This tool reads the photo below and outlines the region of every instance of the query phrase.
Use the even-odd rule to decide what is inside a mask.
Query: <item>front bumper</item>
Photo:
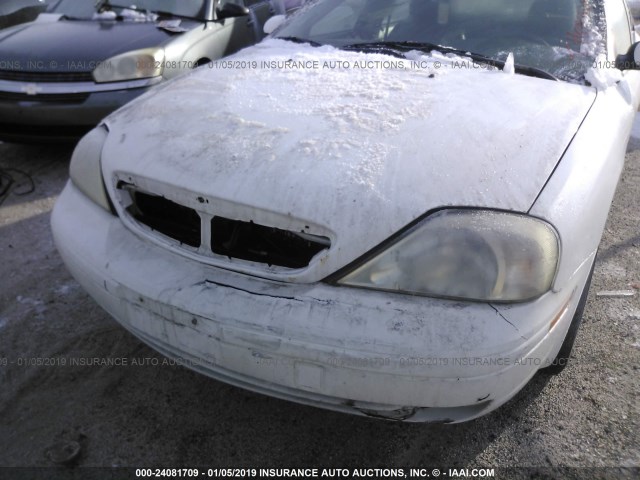
[[[574,284],[529,303],[508,307],[508,317],[489,304],[450,301],[368,291],[322,284],[286,284],[254,278],[202,264],[155,245],[126,229],[120,220],[92,203],[70,181],[57,202],[51,219],[55,243],[69,270],[90,295],[126,328],[163,354],[180,359],[185,365],[227,383],[280,398],[345,412],[406,421],[457,422],[479,417],[498,407],[518,392],[545,362],[554,357],[569,326],[587,271],[574,276]]]
[[[15,142],[61,142],[76,141],[100,122],[106,116],[145,92],[152,86],[160,82],[161,78],[155,78],[110,84],[78,83],[29,83],[10,81],[0,81],[0,141]]]

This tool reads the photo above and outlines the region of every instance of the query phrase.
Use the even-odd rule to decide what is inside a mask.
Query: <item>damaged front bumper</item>
[[[503,308],[481,303],[458,302],[332,286],[321,283],[290,284],[268,281],[205,265],[152,244],[128,230],[119,219],[95,205],[69,182],[56,204],[51,220],[56,245],[69,270],[94,299],[126,328],[161,353],[180,360],[184,365],[224,382],[280,398],[339,411],[397,420],[437,422],[461,422],[486,414],[514,396],[540,368],[555,356],[569,326],[587,270],[573,277],[573,284],[557,293],[549,293],[533,302]]]

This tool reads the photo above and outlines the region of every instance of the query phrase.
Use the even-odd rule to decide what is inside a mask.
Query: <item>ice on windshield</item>
[[[317,0],[310,2],[275,34],[280,37],[298,37],[338,47],[360,43],[385,42],[415,42],[442,45],[504,61],[512,52],[516,64],[544,70],[563,80],[583,82],[585,73],[598,55],[604,51],[606,27],[601,2],[593,0]]]

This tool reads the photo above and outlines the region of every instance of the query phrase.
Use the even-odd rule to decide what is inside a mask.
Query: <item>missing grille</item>
[[[137,222],[164,236],[190,247],[196,248],[201,255],[210,256],[216,255],[274,266],[295,269],[307,267],[311,261],[318,253],[331,247],[331,242],[328,237],[315,235],[306,232],[308,226],[301,232],[286,230],[257,224],[252,221],[246,222],[218,216],[211,217],[192,208],[179,204],[160,195],[140,190],[133,183],[118,181],[117,189],[127,192],[127,200],[123,202],[127,213]],[[203,222],[210,222],[211,231],[210,245],[202,244],[203,227],[207,231],[209,226]],[[205,203],[203,197],[196,197],[200,203]]]
[[[139,222],[160,233],[181,243],[196,248],[200,246],[201,240],[201,219],[197,212],[190,208],[180,205],[160,196],[150,194],[135,190],[130,190],[132,203],[127,209],[128,213]]]
[[[330,240],[326,237],[319,236],[279,229],[248,222],[233,220],[221,217],[213,217],[212,222],[212,234],[211,241],[212,251],[217,254],[239,259],[289,268],[302,268],[308,266],[312,258],[321,251],[330,247]]]

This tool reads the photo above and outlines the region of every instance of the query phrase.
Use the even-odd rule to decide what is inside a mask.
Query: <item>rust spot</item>
[[[551,331],[560,319],[566,312],[568,310],[569,304],[575,293],[575,288],[574,291],[568,300],[567,300],[558,313],[552,320],[549,327],[549,331]]]

